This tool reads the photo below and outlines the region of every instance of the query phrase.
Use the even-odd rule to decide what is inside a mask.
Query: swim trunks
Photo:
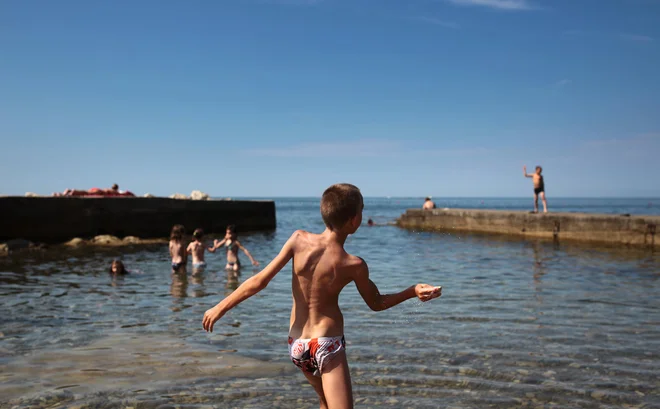
[[[184,264],[183,262],[179,262],[179,263],[172,262],[171,265],[172,269],[175,270],[179,270]]]
[[[544,187],[542,186],[534,189],[534,193],[537,195],[542,192],[544,192]]]
[[[193,268],[202,268],[206,266],[206,264],[203,260],[202,262],[194,263],[193,264]]]
[[[241,266],[240,260],[236,260],[235,262],[229,262],[228,260],[227,265],[228,265],[233,268],[234,264],[235,266],[236,264],[239,269]]]
[[[291,337],[288,338],[288,343],[289,353],[293,363],[303,371],[311,374],[315,376],[321,376],[324,366],[335,356],[340,352],[345,349],[345,340],[343,335],[336,337],[321,337],[310,339],[297,339],[295,340]]]

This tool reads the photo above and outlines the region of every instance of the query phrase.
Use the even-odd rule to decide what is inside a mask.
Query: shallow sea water
[[[411,300],[386,312],[371,312],[353,285],[349,285],[339,299],[345,318],[348,357],[357,408],[448,408],[660,408],[660,255],[642,251],[623,251],[486,236],[412,232],[388,225],[362,228],[347,241],[346,249],[367,259],[373,280],[383,293],[397,291],[420,281],[443,286],[443,297],[426,304]],[[33,253],[0,258],[0,408],[39,408],[87,407],[104,408],[318,408],[315,393],[288,359],[286,343],[291,302],[290,264],[278,274],[266,290],[235,308],[217,324],[213,335],[201,330],[202,314],[256,271],[246,265],[238,277],[225,273],[223,255],[208,254],[206,271],[171,275],[166,245],[121,249]],[[240,235],[243,243],[264,266],[296,228],[322,231],[317,199],[277,199],[278,229],[273,232]],[[660,200],[610,200],[560,199],[550,202],[551,210],[641,214],[660,214]],[[366,199],[364,217],[386,224],[407,209],[421,205],[419,199]],[[528,209],[530,200],[502,199],[438,199],[438,207]],[[111,260],[119,256],[131,272],[126,278],[113,280],[107,273]]]

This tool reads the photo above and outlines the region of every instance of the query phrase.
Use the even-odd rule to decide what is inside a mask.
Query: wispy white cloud
[[[618,33],[620,34],[613,33],[593,31],[587,31],[576,29],[572,29],[570,30],[566,30],[562,32],[562,35],[568,37],[586,37],[614,40],[618,39],[633,42],[643,43],[647,43],[654,42],[655,38],[645,35],[626,33]]]
[[[641,158],[643,157],[654,158],[656,152],[660,151],[660,133],[647,133],[625,138],[614,138],[586,141],[582,143],[582,147],[589,150],[590,152],[607,153],[611,154],[611,156],[627,158]]]
[[[563,79],[554,83],[554,87],[558,88],[562,88],[567,86],[572,83],[572,80],[568,79]]]
[[[461,28],[460,24],[451,21],[447,21],[432,17],[423,16],[419,17],[414,17],[411,19],[418,21],[429,24],[440,26],[446,28],[453,29],[457,29]]]
[[[652,37],[644,35],[633,34],[621,33],[623,34],[619,34],[619,38],[630,41],[641,42],[653,42],[654,40]]]
[[[480,6],[498,9],[509,10],[529,10],[535,7],[527,0],[447,0],[453,3],[458,5],[473,6]]]

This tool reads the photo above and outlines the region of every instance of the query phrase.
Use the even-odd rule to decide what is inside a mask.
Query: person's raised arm
[[[295,232],[284,245],[280,252],[262,271],[246,280],[234,291],[227,297],[214,307],[206,311],[203,318],[203,328],[207,331],[212,332],[214,323],[217,321],[230,310],[243,301],[263,290],[277,273],[290,261],[293,256],[295,243],[298,232]]]
[[[214,241],[214,247],[215,249],[220,248],[224,245],[227,240],[226,236],[223,240],[219,241],[216,238]]]
[[[241,249],[251,261],[254,266],[258,266],[259,264],[252,256],[246,248],[240,244],[241,243],[237,241],[236,243],[240,250]]]
[[[530,178],[534,176],[532,174],[528,174],[526,168],[526,166],[523,166],[523,173],[524,177],[528,177]]]
[[[411,286],[401,292],[390,294],[381,295],[376,285],[370,280],[368,266],[363,259],[357,268],[353,278],[355,282],[357,289],[367,305],[374,311],[383,311],[411,298],[418,297],[423,303],[437,297],[441,296],[441,287],[436,287],[425,284],[419,284]]]

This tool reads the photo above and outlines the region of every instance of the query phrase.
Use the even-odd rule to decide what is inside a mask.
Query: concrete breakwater
[[[0,242],[19,238],[36,242],[51,243],[60,243],[76,237],[88,238],[101,235],[111,235],[120,237],[133,236],[144,238],[161,238],[168,237],[172,226],[176,224],[184,225],[189,235],[196,228],[202,228],[207,233],[223,233],[228,224],[235,224],[240,232],[276,229],[275,205],[273,201],[195,200],[186,200],[163,198],[137,198],[109,197],[104,198],[68,197],[0,197]]]
[[[500,234],[524,237],[532,237],[600,244],[643,248],[660,249],[660,239],[656,238],[656,226],[660,224],[660,216],[616,215],[577,213],[558,213],[536,214],[519,211],[456,209],[436,209],[432,210],[410,209],[397,220],[397,225],[403,228],[418,230],[432,230],[450,232],[466,232]]]

